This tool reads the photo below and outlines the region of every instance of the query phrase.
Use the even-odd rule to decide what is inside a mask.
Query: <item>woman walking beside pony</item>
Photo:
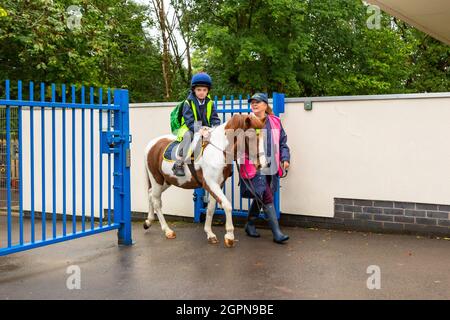
[[[256,231],[255,222],[258,218],[261,209],[263,209],[266,218],[272,231],[274,242],[282,244],[290,238],[282,233],[279,226],[274,205],[274,194],[278,188],[279,180],[283,173],[283,170],[287,170],[290,164],[290,152],[287,142],[287,136],[282,126],[279,118],[274,115],[272,110],[268,103],[268,98],[266,94],[262,93],[255,93],[249,100],[250,106],[253,114],[264,123],[263,131],[267,136],[264,145],[264,154],[267,160],[267,168],[258,168],[256,165],[246,158],[245,163],[240,165],[241,192],[241,196],[245,198],[252,198],[253,200],[249,209],[248,220],[245,227],[246,234],[251,237],[260,237],[260,234]],[[261,134],[261,130],[257,130],[257,134]]]

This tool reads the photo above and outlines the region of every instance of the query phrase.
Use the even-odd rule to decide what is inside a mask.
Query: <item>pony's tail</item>
[[[149,168],[148,170],[147,163],[145,167],[146,172],[147,182],[147,190],[149,190],[152,186],[150,178],[150,173],[151,175]]]
[[[147,182],[147,190],[148,190],[152,187],[150,177],[150,173],[151,175],[149,168],[148,169],[148,164],[147,160],[146,160],[144,165],[147,179],[146,178]],[[147,154],[147,156],[146,159],[148,156]]]
[[[150,179],[147,173],[147,186],[148,188],[146,189],[150,189],[152,187]]]
[[[151,194],[150,190],[152,186],[151,183],[150,176],[150,172],[147,166],[147,164],[145,164],[145,167],[147,179],[147,191],[149,198],[148,200],[150,205],[149,212],[153,211],[153,208],[151,204]],[[151,225],[151,221],[154,219],[152,214],[149,213],[147,220],[145,220],[143,225],[144,229],[148,229]]]

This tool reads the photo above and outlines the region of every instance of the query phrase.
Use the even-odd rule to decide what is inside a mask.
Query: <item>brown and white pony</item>
[[[230,131],[237,132],[263,128],[263,123],[253,114],[246,115],[236,114],[226,122],[210,131],[210,142],[205,144],[202,156],[193,163],[199,182],[192,175],[185,163],[185,177],[174,176],[172,169],[173,162],[164,160],[164,152],[169,143],[175,140],[175,135],[168,135],[157,137],[149,142],[145,151],[145,163],[148,179],[149,210],[147,219],[144,223],[144,228],[148,229],[155,217],[154,213],[156,212],[162,229],[167,239],[173,239],[177,235],[169,227],[163,216],[161,198],[162,193],[171,186],[175,186],[185,189],[203,188],[211,194],[208,205],[204,230],[207,235],[208,242],[214,244],[218,243],[217,237],[212,231],[211,224],[216,202],[220,204],[224,210],[226,217],[225,247],[234,247],[234,227],[232,221],[232,205],[223,192],[222,188],[227,178],[231,176],[233,162],[229,160],[230,152],[235,160],[238,141],[237,136],[230,135]]]

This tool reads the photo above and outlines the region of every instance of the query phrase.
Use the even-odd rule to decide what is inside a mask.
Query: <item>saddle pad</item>
[[[179,146],[181,142],[176,140],[168,144],[164,152],[163,159],[165,161],[173,162],[176,161],[176,157],[178,146]],[[203,153],[203,145],[201,151],[202,152],[197,153],[197,157],[195,160],[196,161],[198,160]],[[193,158],[193,154],[191,152],[191,160],[194,160]]]
[[[177,150],[179,148],[177,148],[180,144],[180,142],[175,140],[176,141],[173,141],[167,145],[166,150],[164,150],[164,160],[167,161],[174,161],[176,160]]]

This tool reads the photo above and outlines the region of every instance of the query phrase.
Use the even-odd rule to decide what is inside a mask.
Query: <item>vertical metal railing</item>
[[[103,127],[103,112],[100,108],[99,113],[98,121],[99,135],[99,148],[98,150],[99,154],[102,154],[101,147],[101,134]],[[103,192],[99,192],[99,227],[103,227],[103,201],[102,203]],[[103,169],[103,161],[99,161],[99,190],[103,190],[102,177]],[[98,101],[99,105],[102,105],[102,100],[103,92],[101,87],[99,91]]]
[[[112,154],[108,153],[108,189],[107,187],[108,193],[108,226],[112,225],[111,224],[111,155]],[[111,119],[112,111],[108,109],[107,114],[108,112],[107,121],[107,131],[111,131]],[[111,104],[111,92],[108,88],[107,100],[108,106],[112,105]]]
[[[45,86],[42,82],[40,87],[41,109],[41,161],[41,192],[42,196],[41,211],[41,218],[42,226],[41,224],[42,241],[46,241],[46,188],[45,183],[46,179],[45,170],[46,165],[45,160],[45,146],[46,148],[45,139]]]
[[[33,105],[34,95],[34,86],[33,82],[30,82],[29,87],[30,114],[29,112],[30,119],[30,208],[31,220],[30,224],[31,230],[31,243],[35,243],[35,201],[34,188],[35,184],[34,181],[35,177],[34,172],[34,168],[35,164],[34,159],[34,109]]]
[[[94,203],[95,199],[94,184],[94,109],[91,109],[90,112],[90,170],[91,182],[90,186],[91,200],[91,214],[90,218],[91,226],[91,230],[95,229],[94,216]],[[93,105],[94,103],[94,90],[91,86],[90,89],[90,104]]]
[[[76,110],[75,107],[72,111],[72,234],[76,234],[76,213],[76,201],[77,192],[76,185]],[[76,90],[75,86],[71,86],[72,100],[72,104],[76,104]]]
[[[54,103],[56,102],[56,97],[55,84],[52,84],[51,87],[52,102],[53,104],[51,108],[52,124],[52,231],[53,239],[57,238],[56,237],[56,141],[55,118],[56,116]]]
[[[7,239],[8,247],[11,247],[12,241],[12,227],[11,206],[11,157],[10,153],[11,133],[11,129],[10,125],[11,119],[10,110],[10,106],[7,105],[6,108],[6,174],[7,196]],[[6,84],[6,99],[10,99],[10,85],[9,80]]]
[[[22,106],[18,106],[18,151],[19,171],[18,175],[19,181],[19,190],[23,190],[23,182],[22,175],[23,177],[22,156]],[[19,230],[20,234],[19,239],[19,245],[23,245],[24,241],[24,237],[23,212],[23,193],[19,191]],[[18,81],[18,101],[22,100],[22,81]]]
[[[61,117],[62,115],[62,181],[62,189],[63,201],[62,206],[63,204],[62,210],[63,232],[63,236],[66,236],[67,232],[67,215],[66,192],[66,137],[66,109],[62,107]],[[62,103],[65,104],[66,102],[66,87],[63,83],[62,88]]]

